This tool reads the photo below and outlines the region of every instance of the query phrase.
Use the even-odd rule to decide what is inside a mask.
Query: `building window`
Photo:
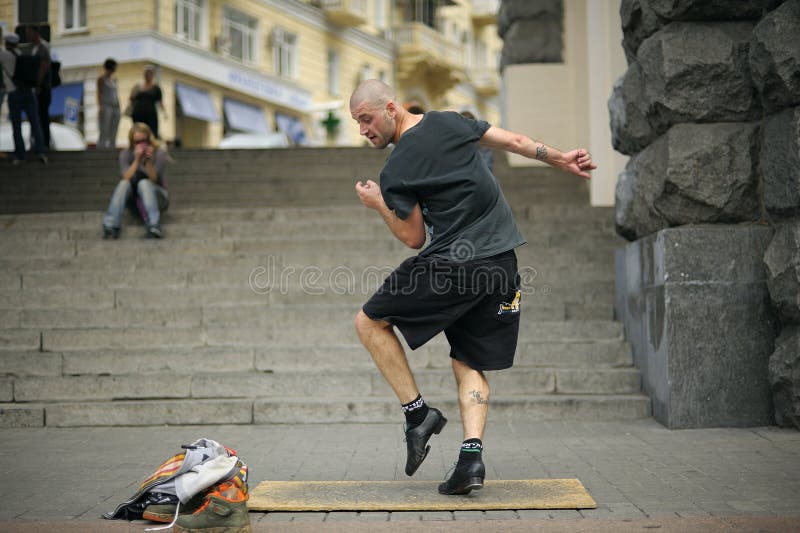
[[[175,32],[178,37],[199,44],[205,42],[205,26],[206,0],[176,0],[175,7]]]
[[[281,28],[277,27],[273,29],[272,36],[273,60],[273,68],[276,75],[291,78],[296,78],[297,46],[297,36]]]
[[[253,63],[257,62],[257,27],[258,23],[257,19],[233,9],[225,7],[223,13],[223,18],[222,33],[229,46],[227,54],[231,57],[238,59],[244,62]]]
[[[339,59],[339,55],[337,51],[332,49],[328,51],[328,93],[337,97],[340,93],[340,77],[339,72],[340,68]]]
[[[68,31],[81,30],[86,29],[87,23],[87,19],[86,0],[62,0],[62,10],[63,30]]]
[[[384,30],[386,27],[385,2],[385,0],[374,0],[374,21],[375,27],[379,30]]]
[[[419,22],[437,30],[437,4],[436,0],[409,0],[405,5],[405,20],[411,22]]]
[[[372,67],[368,64],[364,64],[359,71],[359,83],[369,79],[373,79],[374,77],[373,71]]]

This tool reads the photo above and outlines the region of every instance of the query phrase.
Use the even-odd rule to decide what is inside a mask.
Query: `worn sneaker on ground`
[[[202,505],[191,514],[179,516],[173,528],[174,533],[182,533],[200,531],[206,533],[251,533],[250,521],[246,502],[249,497],[231,482],[226,482],[215,487],[205,494]]]
[[[158,225],[148,226],[147,230],[146,237],[151,238],[159,239],[163,237],[161,228]]]
[[[120,229],[118,228],[114,228],[103,226],[103,239],[116,239],[119,237]]]
[[[154,522],[171,523],[175,518],[177,504],[163,503],[165,504],[157,504],[149,505],[144,509],[142,519],[149,520]],[[187,503],[180,506],[179,515],[186,515],[191,514],[197,510],[204,502],[204,494],[201,493],[190,499]]]

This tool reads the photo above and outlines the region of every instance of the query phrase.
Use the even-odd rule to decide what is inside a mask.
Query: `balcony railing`
[[[367,19],[367,0],[321,0],[320,4],[326,15],[331,22],[339,26],[348,27],[357,26],[366,23]]]
[[[471,13],[473,24],[478,27],[490,24],[495,23],[499,7],[499,0],[472,0],[471,5]]]
[[[499,91],[499,73],[495,67],[473,67],[469,69],[469,77],[472,84],[478,94],[485,97],[496,95]]]
[[[448,40],[443,34],[424,24],[416,22],[410,22],[395,28],[395,41],[399,48],[399,60],[419,58],[438,64],[443,67],[458,69],[463,67],[463,54],[459,45]]]

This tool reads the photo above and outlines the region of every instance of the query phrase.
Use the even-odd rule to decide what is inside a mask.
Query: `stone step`
[[[359,344],[336,346],[246,347],[228,346],[212,347],[208,346],[163,348],[155,347],[149,349],[131,348],[44,352],[24,349],[0,351],[0,376],[120,375],[177,374],[191,374],[199,370],[205,372],[241,372],[255,370],[263,372],[310,370],[374,369],[374,365],[366,350]],[[582,369],[631,367],[632,357],[629,345],[619,339],[603,342],[519,342],[515,358],[515,367],[550,367]],[[450,369],[449,347],[440,337],[413,352],[406,347],[410,366],[415,370],[435,368]]]
[[[40,331],[36,330],[6,329],[0,329],[0,352],[7,351],[32,350],[39,350],[41,347],[42,340]],[[5,328],[5,324],[1,324],[0,327]]]
[[[277,291],[288,293],[305,291],[312,295],[317,294],[335,299],[338,294],[359,294],[366,300],[400,262],[393,263],[387,261],[381,264],[362,266],[350,265],[322,268],[313,263],[278,266],[249,265],[243,268],[182,272],[177,269],[165,269],[87,270],[70,268],[57,271],[36,271],[21,275],[22,289],[0,289],[0,293],[9,299],[4,303],[0,301],[0,309],[22,305],[30,290],[33,299],[42,299],[34,291],[53,289],[81,291],[100,286],[109,289],[156,289],[199,288],[236,289],[249,288],[258,293]],[[561,263],[520,263],[521,287],[526,296],[538,286],[562,287],[573,283],[612,282],[614,278],[612,265],[592,264],[576,264],[576,260]]]
[[[108,282],[116,280],[123,288],[95,289],[88,280],[89,274],[84,275],[85,286],[70,286],[70,277],[64,274],[61,287],[51,279],[51,288],[0,289],[0,308],[8,321],[19,322],[25,310],[49,310],[66,312],[74,310],[105,311],[111,312],[115,309],[182,309],[197,310],[211,308],[241,307],[246,313],[261,313],[268,307],[301,305],[307,312],[321,307],[336,307],[348,314],[353,314],[372,294],[367,283],[358,287],[348,285],[348,281],[334,287],[316,282],[301,286],[299,279],[282,284],[269,284],[255,277],[251,285],[245,281],[239,286],[215,286],[210,282],[202,289],[201,279],[193,279],[194,285],[188,284],[183,276],[174,277],[175,286],[169,286],[169,280],[157,279],[160,288],[152,288],[147,284],[148,276],[132,277],[99,273],[95,279]],[[537,315],[550,311],[557,311],[563,307],[569,310],[598,308],[605,309],[613,305],[613,282],[583,283],[568,287],[556,285],[537,285],[537,280],[523,283],[523,311],[526,315],[528,310]],[[303,293],[301,287],[314,290],[312,294]],[[373,283],[377,284],[379,277],[375,277]]]
[[[127,238],[113,241],[101,240],[99,224],[95,238],[82,240],[69,240],[55,239],[41,240],[22,235],[0,240],[0,251],[4,258],[66,258],[86,256],[95,257],[112,255],[121,259],[131,258],[144,254],[172,255],[191,254],[220,254],[224,253],[297,255],[303,257],[335,257],[332,252],[347,256],[357,254],[380,258],[382,253],[392,251],[410,256],[416,253],[395,239],[385,230],[382,237],[346,236],[316,232],[306,238],[288,238],[282,234],[264,238],[168,238],[161,240],[144,239],[144,228],[126,228]],[[586,232],[579,235],[561,234],[553,232],[543,234],[534,232],[526,237],[527,244],[517,249],[519,255],[575,252],[588,251],[613,257],[613,251],[620,243],[618,237],[606,232]]]
[[[491,417],[494,422],[505,420],[583,420],[587,421],[643,418],[651,416],[649,399],[642,395],[617,395],[613,396],[593,395],[528,395],[516,397],[493,394],[491,400]],[[367,401],[354,397],[348,400],[344,399],[338,401],[261,399],[253,402],[254,423],[284,423],[302,420],[307,423],[343,422],[390,423],[399,421],[396,400],[383,400]],[[442,410],[453,423],[459,419],[457,402],[453,398],[438,396],[426,396],[426,401]]]
[[[351,205],[357,202],[353,192],[353,179],[338,185],[321,181],[317,182],[309,180],[299,182],[294,178],[256,182],[244,182],[237,176],[230,176],[223,185],[218,181],[218,172],[215,177],[217,181],[199,182],[191,175],[183,184],[173,176],[169,178],[169,191],[174,205],[211,206],[225,205],[243,207],[279,207],[284,206],[307,207],[326,205]],[[67,178],[63,178],[59,183],[33,190],[13,191],[0,191],[0,213],[23,213],[31,210],[48,212],[57,211],[103,209],[107,204],[116,183],[112,182],[77,189],[75,184],[66,185]],[[576,192],[570,188],[558,189],[535,189],[509,190],[504,193],[514,199],[513,203],[518,206],[546,202],[572,204],[576,206],[585,205],[589,200],[588,192]]]
[[[291,324],[285,316],[280,323],[274,323],[262,328],[221,326],[189,327],[143,327],[39,329],[29,330],[22,329],[0,330],[0,348],[8,350],[42,350],[50,352],[74,350],[124,349],[134,346],[140,348],[171,348],[208,346],[265,347],[350,345],[358,342],[350,317],[346,316],[323,325],[318,318],[314,319],[315,327],[310,327],[306,317]],[[547,322],[537,321],[534,317],[527,319],[523,313],[519,342],[558,343],[569,342],[601,342],[622,340],[622,328],[620,324],[612,321],[557,321]]]
[[[107,376],[41,376],[8,378],[3,381],[13,382],[13,401],[20,402],[91,401],[180,398],[218,399],[231,398],[279,398],[283,399],[322,398],[336,398],[344,389],[350,394],[365,399],[374,397],[389,399],[393,397],[391,389],[377,370],[348,369],[339,371],[325,370],[269,372],[235,372],[176,374],[149,374],[145,382],[139,374]],[[641,387],[640,374],[635,369],[623,368],[574,369],[570,368],[520,368],[490,374],[491,386],[505,396],[560,394],[594,394],[607,395],[637,393]],[[451,370],[436,370],[418,370],[415,374],[417,385],[424,391],[443,391],[456,385]]]
[[[83,255],[76,257],[5,257],[0,260],[0,288],[12,289],[32,286],[22,283],[22,277],[52,273],[56,279],[70,279],[68,286],[79,286],[81,272],[90,276],[106,272],[111,276],[127,279],[126,285],[137,278],[134,273],[148,270],[167,271],[182,274],[186,272],[191,278],[200,275],[205,271],[212,271],[201,278],[216,284],[238,270],[247,280],[254,267],[282,268],[292,266],[298,271],[308,267],[317,267],[328,271],[345,267],[353,271],[371,272],[376,270],[390,272],[406,258],[412,255],[411,251],[401,250],[367,254],[349,253],[345,250],[328,249],[322,250],[282,252],[274,249],[268,253],[210,253],[198,254],[140,253],[137,249],[125,254]],[[517,249],[519,267],[531,267],[541,272],[554,268],[560,270],[567,266],[577,269],[596,269],[606,272],[613,269],[613,253],[611,249],[583,249],[549,248],[525,246]]]
[[[221,223],[185,222],[164,217],[163,226],[169,229],[171,239],[235,239],[286,240],[319,237],[323,235],[333,238],[360,239],[386,238],[389,234],[384,222],[375,216],[352,218],[330,216],[322,219],[286,220],[269,220],[261,222],[242,221]],[[15,224],[5,229],[0,229],[0,243],[18,243],[28,239],[35,239],[39,242],[73,240],[96,241],[100,236],[101,213],[97,213],[96,219],[55,228],[46,226]],[[565,220],[519,221],[518,226],[523,235],[529,235],[533,242],[541,242],[535,235],[547,232],[567,239],[578,233],[588,237],[616,237],[613,220],[594,220],[576,219],[568,223],[570,229],[564,230]],[[144,227],[140,220],[131,218],[124,219],[120,240],[141,238],[140,228]]]
[[[206,326],[205,332],[207,345],[218,346],[274,346],[321,345],[321,346],[357,343],[358,339],[350,320],[345,319],[334,324],[311,328],[303,321],[293,324],[274,325],[271,331],[269,327],[261,328],[226,326]],[[525,342],[580,342],[622,340],[622,330],[619,324],[609,321],[566,321],[540,322],[534,318],[526,319],[523,314],[523,323],[520,329],[520,341]],[[46,331],[43,335],[45,348],[49,340]],[[321,321],[315,317],[314,325]]]
[[[172,224],[201,225],[217,220],[222,224],[300,222],[345,222],[349,221],[382,225],[375,213],[354,202],[348,206],[307,207],[303,208],[286,206],[282,207],[245,208],[227,207],[208,207],[198,208],[174,206],[164,213],[165,220]],[[614,222],[614,209],[605,207],[591,207],[584,205],[550,203],[527,205],[517,210],[511,203],[518,223],[579,223],[584,220],[588,223],[609,224]],[[0,215],[0,233],[21,229],[33,229],[57,231],[61,228],[79,228],[88,229],[94,227],[106,206],[101,206],[87,211],[77,212],[48,212],[11,215]],[[133,221],[126,211],[126,220]]]
[[[395,399],[365,399],[354,396],[322,400],[304,399],[299,400],[275,399],[152,400],[148,401],[128,400],[105,402],[68,402],[49,404],[0,404],[0,427],[18,426],[41,427],[46,419],[48,427],[198,425],[242,424],[309,423],[399,423],[403,420]],[[641,394],[621,395],[545,395],[505,396],[497,394],[492,396],[492,421],[499,422],[506,420],[564,420],[589,421],[645,418],[651,416],[650,400]],[[452,423],[457,423],[459,416],[454,398],[441,396],[425,396],[428,401],[442,410]]]
[[[71,302],[55,308],[36,308],[0,309],[0,322],[9,328],[36,329],[148,327],[172,327],[181,328],[206,326],[213,327],[255,327],[262,328],[282,321],[271,322],[271,318],[275,316],[270,307],[261,305],[247,305],[176,307],[171,307],[168,302],[163,304],[154,300],[151,306],[140,308],[123,307],[119,308],[103,307],[80,308]],[[526,305],[524,311],[526,319],[553,321],[581,319],[612,320],[614,307],[610,304],[569,304],[557,301],[543,301],[534,305]],[[349,306],[338,313],[338,320],[350,318],[355,314],[358,306]],[[301,320],[307,319],[310,311],[305,307]],[[313,316],[319,316],[317,311]]]

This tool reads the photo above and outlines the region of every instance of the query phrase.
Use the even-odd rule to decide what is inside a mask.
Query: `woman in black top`
[[[155,137],[159,137],[157,105],[161,108],[162,113],[166,116],[162,101],[162,91],[154,79],[155,69],[153,66],[149,65],[144,68],[144,82],[136,85],[131,92],[130,100],[132,106],[131,117],[134,123],[144,123],[149,126]]]

